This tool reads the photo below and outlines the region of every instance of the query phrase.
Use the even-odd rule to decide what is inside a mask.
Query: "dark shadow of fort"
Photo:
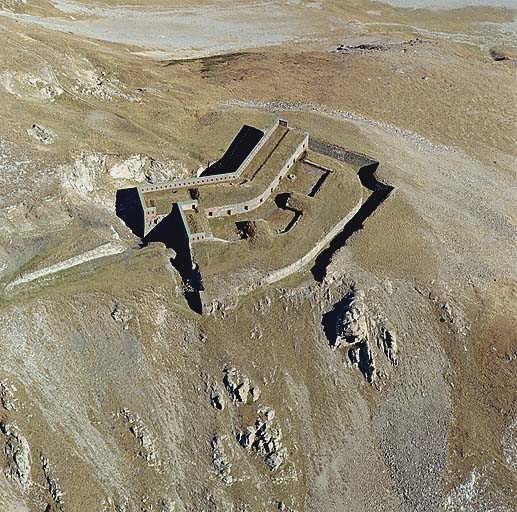
[[[188,236],[181,218],[180,208],[178,204],[174,204],[170,213],[149,232],[143,239],[144,245],[154,242],[160,242],[174,251],[175,256],[170,259],[171,264],[179,273],[183,283],[184,296],[190,308],[197,313],[202,314],[202,309],[201,292],[204,291],[204,287],[201,274],[198,265],[193,262]]]
[[[206,168],[201,174],[202,177],[235,172],[264,135],[264,132],[248,125],[244,125],[240,130],[222,157],[218,160]]]
[[[119,189],[116,194],[116,201],[115,206],[116,210],[116,214],[129,228],[138,238],[143,238],[144,234],[144,216],[142,206],[139,197],[138,192],[136,188]]]

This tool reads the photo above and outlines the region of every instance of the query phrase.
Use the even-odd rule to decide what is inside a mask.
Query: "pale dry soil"
[[[0,25],[0,283],[0,511],[275,511],[282,502],[289,511],[513,511],[516,503],[516,364],[516,110],[515,61],[493,61],[489,48],[513,43],[499,30],[515,16],[510,10],[487,7],[449,11],[401,8],[373,2],[274,2],[283,32],[271,39],[272,12],[257,20],[257,4],[197,2],[125,2],[124,10],[177,12],[199,17],[203,8],[218,20],[200,25],[211,43],[198,47],[190,27],[183,27],[187,40],[169,39],[176,49],[119,37],[121,25],[103,34],[71,30],[106,22],[97,14],[64,12],[55,1],[4,2]],[[116,190],[141,183],[194,175],[199,167],[221,155],[244,122],[264,129],[278,117],[318,138],[371,155],[381,162],[377,177],[396,188],[389,198],[333,256],[324,283],[316,283],[309,267],[277,284],[239,296],[234,289],[261,266],[260,257],[244,271],[236,265],[217,312],[203,318],[191,311],[184,298],[181,279],[170,265],[170,252],[160,243],[144,248],[115,213]],[[380,376],[371,384],[347,362],[346,351],[331,349],[323,318],[353,290],[363,291],[370,325],[381,323],[397,334],[398,365],[392,365],[373,341],[372,351]],[[281,427],[286,458],[273,473],[258,452],[240,447],[236,433],[255,422],[260,404],[274,408],[273,428]],[[237,368],[261,389],[258,402],[234,405],[222,385],[226,365]],[[214,466],[212,438],[220,434],[233,480],[227,485]],[[35,123],[53,132],[53,144],[45,144],[27,133]],[[110,242],[124,251],[101,258],[86,258]],[[238,20],[243,32],[220,36],[228,17]],[[77,256],[81,263],[52,273],[40,272]],[[217,411],[210,399],[213,387],[219,388],[226,407]],[[119,2],[97,1],[89,4],[112,14]],[[38,278],[13,286],[8,284],[35,272]],[[66,31],[48,29],[44,24],[66,23]],[[156,50],[170,52],[167,60],[155,61]],[[367,42],[373,49],[350,48]]]

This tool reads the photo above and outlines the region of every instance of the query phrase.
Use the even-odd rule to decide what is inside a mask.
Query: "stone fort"
[[[378,162],[362,154],[334,145],[311,139],[308,133],[291,127],[286,120],[278,119],[265,131],[245,125],[237,135],[222,158],[202,170],[197,177],[137,186],[140,230],[144,242],[161,241],[173,250],[172,262],[182,277],[187,300],[193,309],[199,312],[214,309],[214,304],[226,294],[225,283],[229,280],[238,281],[237,294],[277,281],[299,270],[312,261],[349,225],[360,224],[389,194],[392,189],[373,178]],[[370,197],[364,196],[367,190],[372,192]]]

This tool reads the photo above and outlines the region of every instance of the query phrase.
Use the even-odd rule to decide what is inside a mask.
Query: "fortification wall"
[[[287,277],[300,270],[304,267],[320,253],[344,228],[347,223],[357,214],[363,203],[363,197],[361,194],[361,197],[353,209],[326,234],[307,254],[284,268],[271,272],[259,282],[259,286],[262,286],[276,282]]]
[[[286,160],[276,176],[266,188],[262,194],[245,202],[229,204],[207,209],[206,211],[208,216],[213,218],[241,214],[256,209],[267,200],[285,176],[289,170],[295,163],[307,150],[309,146],[309,135],[307,135],[294,151],[292,155]]]
[[[194,178],[195,177],[184,179],[164,182],[157,184],[142,185],[139,187],[142,193],[159,191],[190,187],[194,187],[211,184],[231,182],[237,178],[236,173],[227,173],[218,175]]]
[[[210,176],[168,181],[157,184],[141,185],[137,187],[137,189],[143,212],[144,236],[146,236],[158,223],[160,219],[158,218],[156,208],[152,207],[147,207],[144,198],[144,193],[189,187],[195,187],[212,184],[223,183],[231,183],[240,177],[251,161],[265,144],[279,126],[288,127],[287,121],[278,119],[271,126],[235,172]]]
[[[147,207],[143,206],[144,224],[144,236],[146,236],[149,232],[151,230],[158,224],[161,219],[157,214],[157,210],[156,207]],[[141,205],[146,205],[143,201]]]
[[[359,211],[363,203],[363,193],[352,210],[329,231],[308,253],[289,265],[280,269],[271,272],[259,281],[251,285],[249,283],[238,288],[235,295],[243,295],[247,293],[252,289],[275,283],[301,270],[317,257],[318,254],[337,236]],[[220,303],[220,299],[216,299],[205,292],[202,298],[203,302],[203,312],[209,314],[215,310]]]

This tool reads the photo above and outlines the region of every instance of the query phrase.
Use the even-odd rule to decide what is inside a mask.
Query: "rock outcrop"
[[[58,482],[52,473],[52,471],[48,459],[42,454],[40,458],[42,469],[44,474],[48,492],[55,506],[59,510],[61,510],[62,504],[63,493],[60,487]],[[49,503],[49,507],[53,506]]]
[[[122,324],[124,330],[128,330],[129,326],[129,322],[132,320],[133,316],[132,312],[124,305],[119,303],[120,304],[116,304],[111,314],[112,318],[117,322]]]
[[[16,425],[8,422],[0,422],[0,451],[5,457],[5,463],[4,472],[8,479],[16,483],[25,492],[31,485],[31,461],[30,448],[28,443],[24,436],[20,433]]]
[[[118,414],[126,421],[129,426],[129,430],[137,442],[139,447],[138,455],[144,459],[151,466],[159,465],[159,458],[154,438],[149,430],[139,415],[134,413],[127,409],[123,409]]]
[[[365,303],[364,305],[363,295],[360,292],[353,295],[347,308],[337,317],[336,336],[334,348],[339,347],[343,343],[353,344],[367,341],[369,337]]]
[[[110,168],[109,173],[114,179],[121,179],[139,182],[140,183],[146,181],[149,167],[152,165],[152,160],[148,157],[136,154]]]
[[[55,136],[54,132],[51,130],[42,126],[33,123],[32,127],[26,130],[29,135],[43,144],[48,145],[52,144],[54,142]]]
[[[248,377],[235,368],[227,368],[224,370],[225,374],[223,380],[224,385],[231,400],[237,404],[242,403],[244,404],[256,402],[260,396],[260,389],[252,383]]]
[[[335,306],[335,320],[334,335],[329,337],[329,344],[334,350],[341,349],[345,351],[347,359],[352,367],[359,369],[369,383],[373,383],[382,372],[378,370],[379,358],[377,354],[379,350],[387,359],[392,367],[398,364],[398,350],[397,337],[395,331],[388,327],[385,320],[378,319],[365,304],[364,292],[352,290],[346,297]]]
[[[218,385],[214,384],[210,390],[210,397],[211,403],[214,408],[218,410],[224,410],[226,405],[226,401],[224,397],[223,392]]]
[[[284,461],[287,455],[287,449],[282,446],[283,433],[280,427],[274,426],[273,421],[275,417],[275,411],[269,407],[265,406],[260,406],[257,411],[257,418],[254,425],[249,426],[237,433],[237,439],[242,447],[248,450],[253,450],[261,456],[271,471],[277,470]]]
[[[16,410],[16,402],[15,393],[16,389],[13,384],[12,386],[6,382],[0,382],[0,406],[7,411]]]

